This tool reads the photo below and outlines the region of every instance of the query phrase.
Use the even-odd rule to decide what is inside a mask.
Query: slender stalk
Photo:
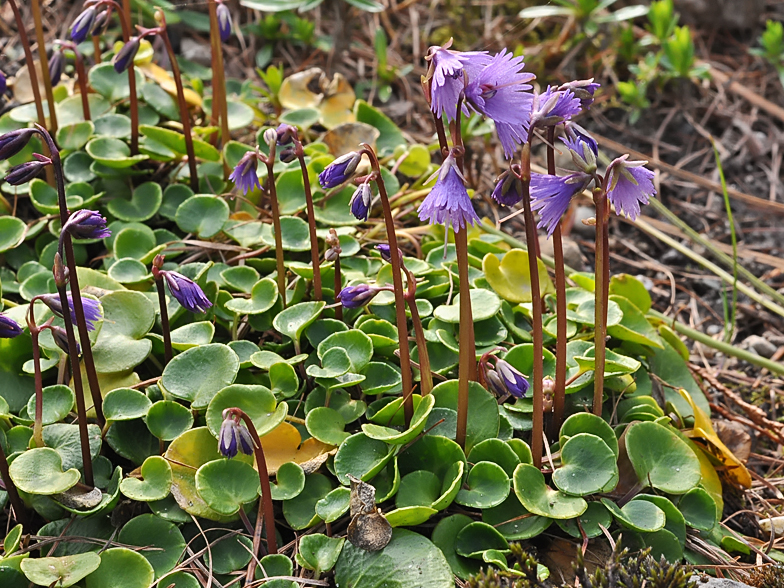
[[[101,48],[101,41],[99,35],[93,35],[92,37],[94,53],[94,61],[96,65],[101,63],[102,59]]]
[[[559,220],[552,235],[555,267],[556,305],[557,326],[556,339],[556,356],[553,416],[550,422],[549,439],[556,439],[563,420],[565,404],[566,359],[567,331],[566,275],[565,277],[561,224]],[[547,130],[547,160],[548,174],[556,176],[555,155],[554,150],[555,126],[550,126]]]
[[[379,161],[373,149],[369,145],[362,143],[362,150],[369,158],[375,177],[383,210],[388,243],[392,252],[391,259],[395,300],[396,322],[398,334],[404,405],[404,412],[406,427],[410,424],[414,412],[413,401],[413,386],[409,346],[408,341],[408,328],[405,310],[405,295],[402,282],[402,262],[400,256],[395,254],[399,250],[391,208],[385,184],[381,175]]]
[[[10,476],[8,462],[4,451],[0,443],[0,472],[5,488],[14,511],[16,519],[20,522],[27,528],[27,514],[25,508],[14,483]]]
[[[257,558],[261,541],[261,525],[263,520],[265,525],[267,542],[267,550],[269,554],[277,554],[277,549],[274,513],[268,472],[263,449],[256,429],[252,421],[244,411],[234,407],[233,412],[243,420],[254,442],[254,454],[258,471],[262,495],[260,499],[256,523],[253,536],[252,557],[246,574],[246,584],[253,581]]]
[[[313,272],[314,298],[318,301],[322,300],[322,284],[320,266],[320,255],[316,233],[315,216],[312,194],[307,167],[304,157],[304,150],[302,144],[297,135],[295,127],[294,129],[293,140],[295,147],[295,153],[299,161],[303,177],[303,181],[306,200],[309,231],[311,247],[311,257]]]
[[[185,98],[180,69],[176,59],[176,55],[170,42],[167,31],[165,21],[161,20],[161,24],[158,33],[163,40],[170,60],[173,76],[177,91],[178,104],[182,120],[190,176],[190,184],[193,191],[198,193],[199,189],[199,182],[191,130],[190,113]],[[156,14],[163,14],[161,11]]]
[[[230,133],[228,123],[227,105],[224,68],[222,47],[217,16],[217,1],[209,0],[208,4],[210,23],[210,35],[212,52],[213,90],[212,117],[213,125],[219,120],[221,129],[221,144],[224,144],[230,140]],[[228,170],[227,163],[224,168]]]
[[[35,102],[38,124],[43,128],[47,127],[39,85],[37,73],[34,62],[29,39],[26,32],[24,22],[15,0],[9,0],[10,5],[16,22],[21,44],[25,55],[25,59]],[[54,185],[54,176],[53,171],[47,165],[46,170],[47,181],[50,185]],[[45,146],[44,155],[49,155],[48,146]]]
[[[460,311],[458,381],[457,419],[456,442],[465,449],[469,403],[470,382],[477,380],[477,366],[470,292],[467,237],[467,229],[454,232],[460,291]],[[460,171],[464,172],[464,150],[461,131],[462,94],[457,105],[457,117],[450,129],[453,144],[457,147],[459,152],[456,159]]]
[[[595,264],[595,359],[594,384],[593,413],[601,417],[604,386],[604,371],[606,351],[607,323],[606,325],[607,287],[604,282],[609,282],[609,269],[606,256],[608,245],[607,230],[608,232],[607,199],[602,189],[596,189],[593,195],[596,211]]]
[[[340,259],[339,254],[334,261],[334,291],[336,300],[342,289],[342,281]],[[335,315],[336,319],[342,321],[343,319],[343,308],[341,303],[335,307]]]
[[[32,0],[30,3],[35,26],[39,57],[39,61],[41,65],[43,81],[46,94],[49,113],[50,126],[49,128],[52,133],[56,133],[57,129],[57,122],[56,113],[51,81],[49,73],[48,58],[46,50],[42,18],[41,13],[40,0]]]
[[[89,335],[85,318],[72,242],[70,234],[65,232],[61,234],[60,249],[64,250],[64,255],[69,274],[69,282],[83,356],[95,412],[99,426],[103,427],[105,421],[102,410],[102,395],[95,368]],[[65,226],[69,216],[66,202],[64,176],[59,151],[56,147],[49,133],[43,128],[37,129],[51,151],[52,166],[56,180],[58,195],[59,212],[61,227]],[[64,309],[68,308],[67,301],[64,301]]]
[[[725,325],[724,334],[724,339],[727,343],[731,342],[735,333],[737,316],[738,272],[738,254],[737,239],[730,200],[728,194],[726,181],[720,155],[712,138],[711,139],[715,159],[719,173],[725,206],[729,223],[733,255],[732,258],[733,276],[732,305],[730,310],[729,327]]]
[[[164,281],[163,277],[159,275],[155,280],[159,303],[160,310],[162,331],[164,343],[165,361],[165,365],[169,363],[173,356],[171,340],[169,320],[166,301]]]
[[[34,296],[30,303],[27,315],[27,323],[31,338],[33,356],[36,408],[34,417],[33,438],[36,446],[40,447],[44,446],[42,431],[43,426],[42,422],[43,418],[42,409],[43,405],[42,392],[43,387],[42,382],[42,375],[40,363],[40,357],[39,336],[42,329],[36,326],[34,312],[34,304],[37,298]]]
[[[284,263],[284,253],[282,243],[282,231],[281,227],[279,206],[276,189],[274,171],[275,156],[276,152],[274,143],[270,147],[270,152],[269,156],[262,158],[267,168],[267,191],[269,196],[272,212],[273,226],[275,242],[276,266],[276,277],[279,294],[284,310],[287,306],[286,293],[286,271]]]
[[[541,468],[543,445],[543,338],[541,293],[539,279],[537,247],[538,236],[531,207],[530,196],[530,142],[523,146],[521,158],[521,178],[523,193],[523,203],[530,277],[532,303],[533,367],[532,379],[533,399],[533,412],[532,419],[533,423],[531,444],[534,466]]]
[[[70,315],[65,285],[58,285],[57,289],[63,310],[62,314],[68,341],[69,354],[77,408],[81,453],[84,469],[85,484],[94,488],[94,482],[87,425],[87,420],[82,378],[73,326]]]
[[[88,92],[87,74],[84,66],[83,57],[76,47],[73,48],[75,59],[75,65],[77,73],[77,80],[79,85],[83,112],[83,116],[85,121],[91,120],[91,116]]]
[[[432,390],[433,386],[431,366],[421,319],[416,304],[416,279],[403,262],[402,267],[407,276],[408,289],[406,295],[406,300],[411,316],[414,329],[419,360],[420,376],[420,387],[422,396],[429,394]]]

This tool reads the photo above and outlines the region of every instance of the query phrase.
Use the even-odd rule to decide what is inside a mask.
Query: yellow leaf
[[[300,72],[295,73],[288,77],[282,82],[278,95],[281,105],[287,109],[296,109],[316,107],[320,102],[322,98],[323,94],[316,94],[312,91],[308,87],[314,77],[323,75],[321,68],[311,68]]]
[[[717,435],[708,416],[696,405],[687,391],[679,388],[679,393],[691,405],[694,415],[694,426],[692,432],[686,432],[686,435],[694,440],[696,444],[708,454],[718,460],[726,469],[727,476],[737,484],[743,487],[750,488],[752,483],[751,476],[744,465],[726,446]]]
[[[531,302],[531,284],[529,268],[529,258],[527,252],[519,249],[512,249],[504,255],[501,261],[495,254],[489,253],[484,257],[482,265],[485,276],[488,282],[498,295],[510,302],[516,303]],[[542,261],[537,260],[541,295],[554,292],[554,286]]]
[[[294,462],[300,465],[306,473],[311,473],[318,469],[326,460],[328,456],[336,451],[335,447],[321,442],[313,438],[309,438],[303,444],[299,430],[288,422],[283,422],[269,433],[260,438],[266,461],[268,473],[273,476],[283,464],[289,462]]]
[[[177,99],[177,92],[176,85],[174,80],[168,71],[153,63],[147,63],[137,67],[146,75],[160,85],[162,89]],[[202,99],[200,95],[190,88],[184,88],[184,94],[185,100],[189,107],[202,108]]]

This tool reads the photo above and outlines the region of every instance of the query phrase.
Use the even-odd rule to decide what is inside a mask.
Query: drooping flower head
[[[124,44],[122,48],[116,53],[112,61],[114,68],[117,73],[121,73],[127,70],[133,63],[135,57],[140,47],[140,39],[137,35],[130,38],[128,42]]]
[[[76,238],[81,239],[100,239],[110,237],[112,233],[106,227],[106,220],[99,212],[85,209],[82,209],[70,215],[70,216],[63,227],[63,231],[66,231]]]
[[[103,318],[101,305],[98,301],[82,296],[81,299],[86,325],[89,332],[95,330],[95,323],[99,321]],[[55,294],[45,294],[36,297],[37,300],[41,300],[54,314],[62,318],[63,316],[63,309],[59,295]],[[71,323],[76,324],[76,315],[72,295],[69,291],[66,296]]]
[[[614,207],[618,216],[622,214],[633,220],[640,214],[640,204],[648,204],[649,200],[656,192],[653,182],[655,173],[643,167],[648,161],[628,161],[628,154],[615,159],[608,167],[606,174],[606,184],[607,196]]]
[[[546,227],[549,236],[551,236],[562,217],[568,209],[572,198],[586,188],[593,177],[582,172],[578,172],[564,177],[545,174],[532,173],[530,184],[531,208],[539,211],[540,219],[537,226],[541,228]]]
[[[350,179],[359,164],[361,160],[361,152],[350,152],[337,158],[320,173],[318,178],[322,188],[327,189],[334,188],[344,183]]]
[[[466,84],[466,79],[471,80],[478,74],[479,70],[490,62],[490,56],[485,52],[463,52],[450,50],[452,39],[444,45],[430,47],[425,58],[429,63],[427,74],[423,80],[426,90],[426,97],[431,107],[432,112],[439,118],[445,114],[448,120],[456,119],[458,99]]]
[[[376,250],[379,251],[380,255],[383,260],[391,263],[392,256],[391,255],[391,248],[389,244],[384,243],[376,245]],[[398,254],[401,259],[403,258],[403,253],[398,247]]]
[[[573,92],[576,98],[580,100],[580,108],[584,111],[588,109],[594,100],[594,95],[600,84],[593,81],[593,78],[585,80],[575,80],[561,85],[558,89],[562,91],[569,90]]]
[[[574,123],[569,123],[564,126],[565,136],[560,138],[569,150],[574,163],[580,171],[589,174],[594,174],[597,168],[598,146],[596,140],[592,137],[581,127]]]
[[[371,286],[367,284],[358,284],[360,285],[348,286],[342,289],[336,298],[345,308],[353,309],[362,307],[369,303],[377,294],[386,289],[384,288]]]
[[[61,45],[57,45],[54,50],[52,56],[49,60],[49,74],[52,87],[56,86],[59,82],[65,68],[65,55]]]
[[[108,26],[110,20],[111,12],[111,8],[107,8],[107,9],[99,13],[96,17],[93,25],[90,32],[91,36],[99,36],[103,34]]]
[[[249,431],[233,412],[231,408],[228,408],[223,411],[223,419],[219,433],[219,449],[221,454],[230,459],[236,456],[240,450],[245,455],[252,455],[254,450],[254,443]]]
[[[531,120],[531,127],[537,126],[541,127],[557,125],[569,119],[580,112],[580,102],[571,90],[557,91],[553,86],[549,86],[545,92],[535,94],[534,96]]]
[[[222,1],[217,4],[216,12],[220,38],[222,42],[228,41],[231,36],[232,28],[232,23],[231,14],[227,6]]]
[[[198,285],[192,280],[177,272],[168,270],[161,270],[153,265],[153,276],[157,279],[159,275],[163,277],[168,285],[172,295],[183,307],[192,312],[205,313],[212,305],[212,304]]]
[[[0,135],[0,161],[6,160],[20,152],[37,132],[35,128],[22,128]]]
[[[83,42],[91,31],[97,15],[95,6],[89,6],[77,16],[71,27],[71,39],[74,43],[79,44]]]
[[[421,221],[427,220],[430,224],[444,224],[447,229],[450,224],[457,233],[461,228],[478,223],[480,220],[474,209],[466,189],[463,176],[458,167],[453,152],[444,161],[441,167],[436,173],[437,181],[418,209],[418,214]]]
[[[517,398],[524,398],[530,386],[525,376],[510,364],[504,360],[495,358],[495,366],[483,360],[480,364],[482,369],[484,378],[490,390],[499,396],[506,396],[511,395]]]
[[[506,170],[499,178],[492,193],[492,198],[500,205],[511,207],[515,205],[521,201],[523,196],[523,185],[517,174],[510,170]]]
[[[473,78],[469,78],[465,91],[465,96],[469,106],[495,122],[496,130],[507,158],[512,159],[517,144],[522,144],[527,141],[534,95],[527,91],[533,88],[528,82],[535,78],[534,74],[523,72],[524,62],[522,56],[516,57],[505,49],[493,57],[487,66],[481,69]]]
[[[256,151],[248,151],[240,160],[237,165],[229,176],[229,178],[240,190],[243,194],[247,194],[255,189],[260,189],[261,185],[257,176],[258,154]]]
[[[51,332],[55,345],[65,353],[68,354],[69,350],[68,338],[66,330],[61,327],[53,325],[49,325],[44,328],[48,328]],[[81,349],[79,343],[76,341],[76,351],[77,355],[81,354]]]
[[[4,179],[11,185],[18,186],[30,181],[39,175],[42,170],[48,165],[52,163],[51,159],[35,152],[32,156],[36,159],[15,166],[9,170]]]
[[[7,315],[0,313],[0,338],[13,338],[23,333],[22,327]]]
[[[349,204],[351,212],[358,220],[367,221],[369,214],[372,197],[372,193],[369,182],[364,182],[358,186],[352,197]]]
[[[291,125],[285,123],[281,123],[275,130],[276,136],[276,142],[278,146],[284,146],[292,144],[294,137],[297,133],[296,128]]]
[[[0,72],[0,97],[6,93],[7,87],[7,81],[5,76],[3,72],[1,70]]]

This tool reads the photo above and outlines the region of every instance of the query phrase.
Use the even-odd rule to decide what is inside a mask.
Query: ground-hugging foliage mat
[[[164,11],[133,36],[124,17],[125,41],[111,59],[75,71],[76,89],[58,83],[59,56],[42,73],[51,102],[23,105],[0,117],[4,215],[0,219],[2,302],[0,321],[0,462],[8,527],[0,569],[3,586],[115,587],[226,585],[308,585],[449,587],[486,569],[515,575],[523,562],[516,543],[549,534],[573,538],[577,546],[599,537],[671,562],[715,563],[752,550],[749,541],[720,524],[724,486],[749,487],[751,475],[714,432],[708,402],[688,367],[688,348],[653,306],[646,285],[630,274],[610,275],[606,239],[611,208],[632,218],[654,193],[647,168],[624,157],[600,167],[596,142],[571,120],[589,108],[598,85],[586,80],[534,91],[521,59],[507,52],[475,54],[434,46],[424,90],[435,115],[433,144],[414,144],[382,111],[357,97],[345,79],[312,69],[285,77],[275,66],[261,73],[264,82],[229,80],[204,91],[211,71],[184,61],[171,74],[153,63],[152,37],[169,47]],[[511,163],[492,194],[498,205],[523,206],[529,247],[479,219],[471,203],[469,172],[463,168],[464,140],[497,137]],[[534,219],[559,243],[561,213],[586,189],[596,202],[597,272],[578,272],[536,253]],[[88,5],[71,28],[72,56],[86,51],[103,30],[104,11],[124,8],[104,0]],[[552,148],[550,174],[530,173],[530,145],[555,140],[574,162],[569,176],[556,176]],[[214,60],[233,27],[224,4],[211,5]]]

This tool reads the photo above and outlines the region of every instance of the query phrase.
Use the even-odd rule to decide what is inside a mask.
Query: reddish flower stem
[[[425,396],[432,391],[433,386],[431,366],[421,319],[416,304],[416,281],[415,277],[408,269],[403,262],[402,269],[406,274],[408,286],[405,298],[411,315],[412,322],[414,329],[419,361],[420,377],[420,385],[421,395]]]
[[[164,366],[170,362],[173,356],[171,340],[169,320],[165,293],[164,278],[159,275],[155,280],[159,303],[161,319],[161,324],[164,343],[165,362]]]
[[[530,142],[523,146],[521,158],[521,181],[522,185],[524,214],[528,255],[532,303],[533,366],[532,381],[533,399],[532,432],[531,447],[534,464],[537,468],[541,468],[543,447],[543,338],[541,293],[539,279],[537,247],[538,236],[531,207],[530,196]]]
[[[230,139],[230,133],[228,123],[227,105],[222,45],[220,37],[219,26],[217,14],[217,1],[209,0],[208,5],[210,24],[211,58],[212,62],[213,80],[212,87],[213,91],[212,114],[211,119],[213,125],[220,124],[221,132],[221,144],[225,145]],[[224,170],[228,171],[228,164],[224,161]]]
[[[0,443],[0,474],[7,492],[17,520],[23,524],[27,530],[27,513],[13,481],[10,476],[8,462],[4,451]]]
[[[380,172],[380,163],[373,149],[367,144],[363,143],[361,153],[368,155],[378,188],[383,210],[388,243],[392,252],[391,259],[395,300],[396,322],[398,334],[401,370],[404,414],[406,426],[410,424],[414,412],[413,399],[413,381],[411,368],[410,351],[408,340],[408,327],[405,309],[405,296],[402,280],[402,262],[400,256],[393,253],[399,250],[393,216],[386,187]]]
[[[270,147],[270,152],[269,156],[265,156],[263,160],[267,168],[267,191],[269,196],[272,213],[273,227],[275,243],[276,265],[276,277],[279,294],[282,304],[284,310],[287,306],[286,291],[286,271],[284,261],[284,255],[282,243],[282,232],[280,220],[279,204],[278,202],[273,168],[275,163],[276,151],[274,143]]]
[[[565,405],[566,367],[567,324],[566,281],[565,276],[561,224],[559,220],[552,235],[554,255],[554,266],[556,294],[556,314],[557,318],[555,382],[553,416],[550,422],[549,438],[553,440],[557,438],[563,420]],[[555,126],[550,126],[547,130],[547,160],[548,174],[556,176],[555,156],[554,152]]]
[[[606,196],[603,190],[596,188],[593,195],[596,211],[595,269],[595,359],[593,413],[601,417],[604,388],[604,369],[606,361],[607,309],[609,290],[609,240],[608,236],[609,210]]]
[[[307,166],[304,157],[304,150],[295,127],[292,127],[293,131],[293,140],[295,148],[295,153],[299,161],[303,178],[303,182],[306,201],[311,251],[311,260],[313,271],[314,298],[318,301],[322,300],[322,283],[320,267],[320,254],[316,232],[316,224],[314,207],[312,194]]]

